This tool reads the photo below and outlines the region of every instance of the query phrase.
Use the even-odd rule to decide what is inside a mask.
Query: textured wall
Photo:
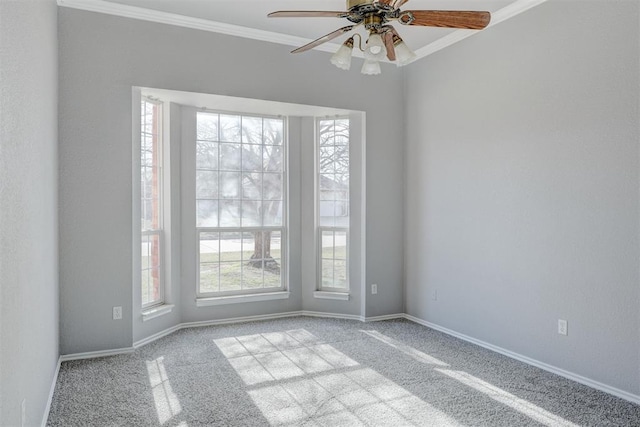
[[[21,426],[21,403],[26,400],[25,425],[39,425],[42,419],[58,358],[57,165],[57,68],[56,5],[54,0],[2,0],[0,4],[0,426]]]
[[[409,314],[635,394],[640,393],[639,366],[639,196],[638,192],[639,96],[639,2],[559,1],[553,0],[409,67],[406,80],[408,134],[406,156],[406,306]],[[569,336],[557,335],[557,319],[569,320]]]
[[[302,56],[290,56],[288,47],[182,28],[59,8],[60,73],[60,230],[61,344],[62,354],[131,346],[132,338],[131,162],[131,86],[139,86],[236,96],[365,111],[367,115],[367,281],[380,284],[379,295],[367,304],[366,315],[395,313],[402,310],[402,134],[399,127],[388,124],[402,122],[401,73],[393,67],[385,67],[383,76],[365,78],[355,70],[346,73],[330,65],[327,53],[309,52]],[[303,308],[295,301],[272,301],[222,307],[195,308],[193,299],[183,293],[182,322],[271,313]],[[351,302],[324,301],[323,310],[355,314],[362,313],[359,290]],[[123,305],[124,321],[111,321],[111,306]],[[381,83],[371,90],[370,82]],[[183,283],[183,289],[193,284]]]

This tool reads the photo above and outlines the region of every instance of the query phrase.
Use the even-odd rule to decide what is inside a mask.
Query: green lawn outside
[[[271,255],[277,264],[278,269],[274,269],[273,261],[267,261],[270,268],[265,269],[249,265],[249,261],[253,252],[249,251],[224,252],[220,253],[202,253],[200,259],[200,292],[204,293],[211,292],[220,292],[237,291],[251,289],[276,288],[281,286],[281,272],[277,270],[281,267],[281,250],[271,250]],[[346,259],[346,246],[336,246],[334,255],[332,247],[322,249],[322,278],[323,286],[340,287],[346,287],[347,272]],[[142,274],[142,302],[147,301],[152,291],[153,286],[146,274]],[[142,257],[142,266],[148,266],[148,257]],[[220,286],[218,289],[218,277]]]

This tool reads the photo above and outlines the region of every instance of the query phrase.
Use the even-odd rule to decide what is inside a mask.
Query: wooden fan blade
[[[395,49],[393,41],[393,36],[394,36],[393,32],[389,31],[387,31],[384,35],[383,39],[386,49],[387,54],[387,58],[391,61],[395,61],[396,59]]]
[[[484,29],[490,22],[491,16],[489,12],[463,11],[420,10],[413,10],[411,11],[404,11],[400,13],[398,20],[403,24],[407,25],[440,27],[451,28],[474,29]]]
[[[267,14],[268,17],[331,17],[342,18],[348,16],[349,14],[348,12],[334,11],[278,11]]]
[[[311,42],[292,51],[291,53],[298,53],[306,51],[311,49],[333,39],[353,29],[356,25],[349,25],[351,26],[346,26],[339,29],[333,32],[319,38]]]

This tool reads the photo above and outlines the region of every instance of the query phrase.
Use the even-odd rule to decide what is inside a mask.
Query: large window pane
[[[263,173],[263,182],[264,200],[283,200],[283,178],[282,174],[276,173]]]
[[[218,200],[196,200],[196,227],[218,227],[219,224],[218,219]]]
[[[200,233],[199,239],[200,245],[200,288],[206,290],[206,292],[219,292],[219,275],[220,271],[219,267],[220,257],[220,233],[216,232],[206,232],[204,233]]]
[[[218,114],[199,113],[197,123],[197,139],[200,141],[218,141]]]
[[[227,142],[241,142],[241,137],[240,126],[241,120],[240,116],[228,115],[220,115],[220,141]]]
[[[258,201],[244,200],[242,203],[242,227],[258,227],[262,225],[262,202]]]
[[[240,227],[240,218],[241,200],[220,200],[220,227]]]
[[[227,199],[240,199],[240,182],[241,174],[238,172],[220,172],[220,198]]]
[[[220,260],[220,251],[221,245],[219,232],[204,232],[199,234],[200,248],[200,263],[218,263]]]
[[[196,168],[199,169],[217,170],[218,166],[218,157],[219,143],[215,142],[198,142],[196,145],[197,155]]]
[[[215,263],[200,263],[200,289],[204,292],[219,292],[220,288],[220,266],[219,262]]]
[[[282,262],[281,249],[284,203],[286,194],[284,185],[285,169],[284,123],[282,119],[212,113],[197,113],[197,120],[205,119],[203,124],[198,123],[198,137],[196,155],[196,226],[200,241],[200,275],[198,294],[203,295],[245,293],[277,290],[284,286],[281,271]]]
[[[242,261],[242,233],[238,231],[234,231],[232,232],[228,232],[220,233],[221,237],[220,243],[221,261]]]
[[[239,144],[222,143],[220,146],[220,170],[229,171],[235,171],[241,169],[241,145]]]
[[[218,199],[218,171],[198,170],[196,173],[196,199]]]
[[[220,262],[220,292],[242,291],[242,261],[237,261],[235,262]]]
[[[263,201],[263,225],[269,227],[273,227],[282,226],[283,222],[283,201]]]
[[[282,146],[264,146],[263,157],[263,167],[265,171],[272,172],[282,172],[284,169],[284,161],[283,150]]]
[[[265,288],[281,287],[282,279],[282,232],[263,232],[263,240],[268,241],[269,245],[264,244],[264,284]]]
[[[242,145],[242,171],[253,171],[260,172],[262,167],[263,149],[263,145],[248,144]]]
[[[262,199],[262,179],[263,175],[260,173],[244,173],[242,177],[242,199],[258,200]]]
[[[267,145],[283,145],[284,137],[283,126],[284,128],[284,122],[279,119],[264,119],[264,128],[263,143]]]
[[[258,117],[246,117],[245,115],[242,119],[242,142],[249,144],[262,144],[262,118]]]

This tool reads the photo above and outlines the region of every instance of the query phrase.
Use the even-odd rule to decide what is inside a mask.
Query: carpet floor
[[[386,426],[640,426],[640,406],[631,403],[406,320],[395,320],[371,323],[333,319],[297,317],[266,321],[184,329],[138,349],[132,354],[66,362],[61,365],[47,426],[59,426]]]

